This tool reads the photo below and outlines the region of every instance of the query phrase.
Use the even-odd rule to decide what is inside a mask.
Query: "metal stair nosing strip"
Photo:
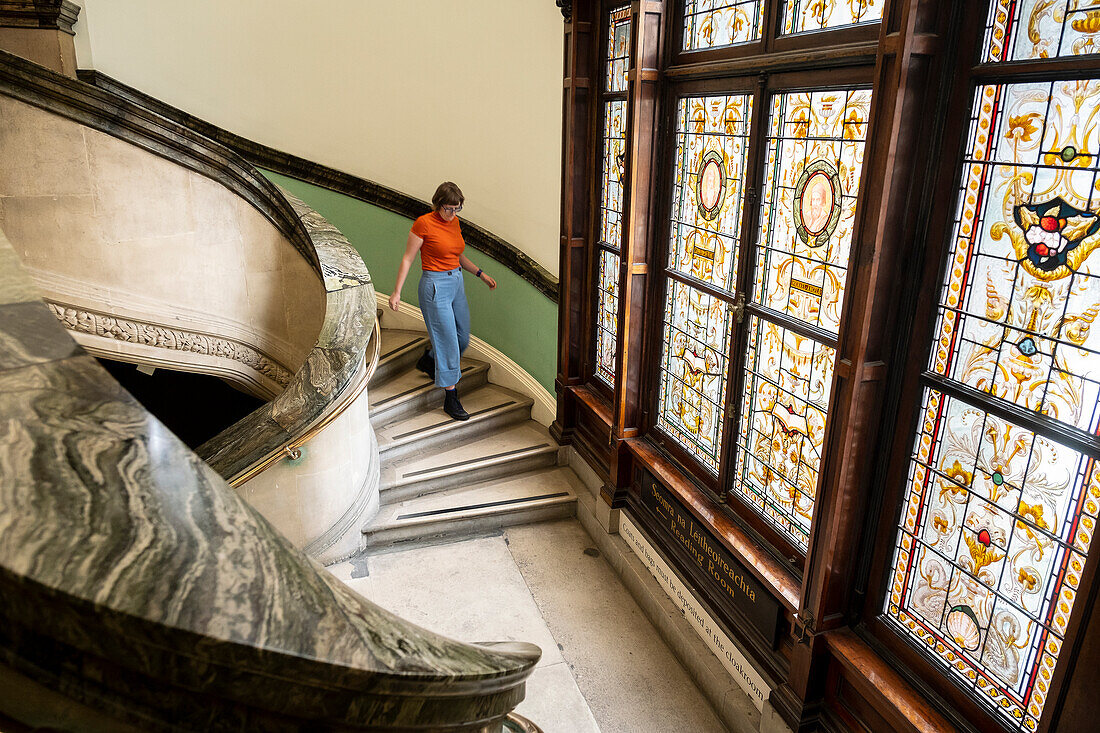
[[[449,439],[465,438],[492,428],[524,420],[534,401],[528,398],[520,400],[512,399],[505,402],[471,412],[469,421],[458,422],[446,417],[435,423],[390,437],[380,445],[380,454],[383,461],[397,460],[415,450],[425,450],[437,447]]]
[[[392,503],[415,497],[443,491],[463,485],[468,485],[504,476],[516,475],[541,468],[550,467],[557,463],[558,446],[548,441],[543,443],[461,461],[403,473],[398,469],[387,476],[385,484],[379,487],[382,503]]]
[[[388,396],[370,405],[372,425],[378,426],[389,420],[404,416],[437,399],[441,401],[441,392],[437,394],[439,388],[432,382],[424,382],[396,394]],[[466,389],[473,389],[488,383],[489,364],[471,364],[462,369],[461,378]]]
[[[545,521],[573,516],[576,510],[576,495],[570,491],[558,491],[540,495],[466,505],[398,516],[384,524],[363,527],[364,547],[375,547],[395,543],[447,537],[495,530],[507,526]]]
[[[428,342],[427,338],[415,338],[410,341],[388,351],[382,355],[370,386],[375,388],[392,378],[413,364],[421,350],[425,348]]]

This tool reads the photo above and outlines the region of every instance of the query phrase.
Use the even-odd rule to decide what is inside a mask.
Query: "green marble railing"
[[[147,412],[71,339],[25,277],[7,240],[0,235],[0,650],[4,664],[30,679],[90,707],[147,730],[248,730],[313,726],[355,730],[416,729],[473,730],[502,719],[523,697],[524,683],[541,653],[531,644],[471,645],[447,639],[415,626],[355,595],[287,542],[220,477]]]
[[[540,652],[531,644],[473,645],[447,639],[410,624],[354,594],[291,545],[223,480],[316,419],[349,383],[360,366],[374,316],[373,291],[363,263],[338,242],[339,233],[297,201],[286,199],[235,154],[111,95],[0,52],[0,92],[106,132],[215,178],[252,202],[289,236],[324,277],[329,306],[318,344],[284,395],[204,448],[215,470],[190,451],[77,346],[29,283],[5,237],[0,242],[0,662],[16,674],[140,730],[477,730],[498,727],[519,700]],[[8,688],[0,689],[0,714],[8,711]],[[82,729],[53,722],[57,729]]]

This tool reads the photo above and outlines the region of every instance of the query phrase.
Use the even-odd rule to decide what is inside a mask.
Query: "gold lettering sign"
[[[698,521],[666,488],[647,473],[643,473],[642,504],[656,519],[668,542],[664,549],[672,554],[689,559],[700,571],[717,596],[742,613],[770,640],[774,638],[779,609],[778,602],[716,538],[707,527]]]

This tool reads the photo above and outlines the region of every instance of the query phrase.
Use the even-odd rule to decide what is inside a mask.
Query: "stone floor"
[[[328,568],[334,575],[367,598],[413,622],[464,641],[525,640],[541,646],[544,655],[527,685],[527,699],[516,709],[550,733],[634,733],[719,732],[725,730],[714,711],[654,629],[608,563],[599,556],[590,537],[576,519],[507,528],[498,534],[453,543],[371,554]]]

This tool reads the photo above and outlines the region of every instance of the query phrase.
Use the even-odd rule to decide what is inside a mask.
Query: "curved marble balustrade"
[[[299,200],[285,195],[230,149],[120,97],[0,52],[0,151],[16,165],[0,178],[3,224],[48,295],[55,314],[92,353],[146,364],[216,374],[272,401],[201,446],[197,452],[295,544],[325,562],[358,550],[358,528],[378,510],[378,458],[364,390],[350,405],[339,402],[363,378],[365,349],[374,325],[376,306],[369,273],[359,256],[335,228]],[[280,462],[257,476],[254,471],[338,408],[340,416],[303,446],[301,459]],[[176,268],[165,273],[157,265],[163,260]],[[102,263],[112,251],[118,262]]]
[[[317,342],[282,394],[197,448],[195,452],[224,477],[238,486],[240,493],[296,545],[324,563],[342,558],[360,549],[360,527],[378,511],[380,466],[377,442],[369,419],[367,394],[365,388],[348,405],[340,404],[338,398],[367,377],[365,351],[375,324],[377,305],[369,274],[361,258],[338,230],[298,199],[284,192],[310,237],[323,272],[327,303],[324,321]],[[255,475],[251,469],[282,449],[335,409],[342,412],[300,449],[300,458],[283,460]]]
[[[446,639],[407,623],[355,595],[313,563],[109,377],[68,335],[21,271],[14,250],[0,237],[0,662],[24,677],[142,730],[478,730],[497,723],[523,698],[524,683],[540,653],[530,644],[470,645]],[[347,372],[345,359],[316,360],[306,373],[317,378],[277,416],[302,415],[311,390],[334,384],[333,370]],[[355,286],[334,290],[341,303],[353,301]],[[3,702],[15,687],[0,688],[0,709],[11,710]]]

